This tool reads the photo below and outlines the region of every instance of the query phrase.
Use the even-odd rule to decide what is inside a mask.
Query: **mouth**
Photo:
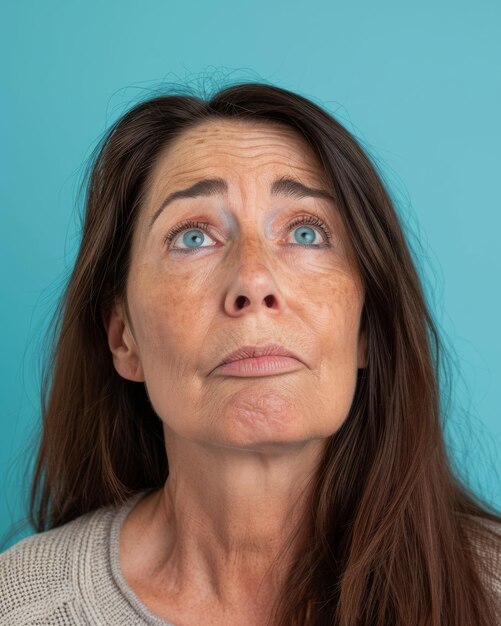
[[[287,372],[297,370],[299,366],[304,365],[303,361],[297,354],[278,344],[267,344],[260,346],[242,346],[224,357],[222,361],[211,371],[219,374],[241,376],[261,376]]]

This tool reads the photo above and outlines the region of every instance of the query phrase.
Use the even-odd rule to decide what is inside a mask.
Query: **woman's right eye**
[[[180,239],[184,240],[185,244],[193,243],[197,243],[201,241],[204,235],[208,235],[208,225],[203,222],[197,222],[190,221],[186,222],[183,222],[177,225],[167,233],[164,239],[164,245],[165,245],[172,250],[176,251],[189,252],[196,251],[200,246],[192,248],[189,247],[185,248],[171,248],[171,244],[174,238],[177,234],[187,230],[187,233]]]

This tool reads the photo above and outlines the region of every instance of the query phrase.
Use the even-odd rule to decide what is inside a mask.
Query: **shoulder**
[[[0,625],[13,624],[48,623],[79,623],[81,619],[79,597],[81,593],[78,584],[78,568],[88,552],[92,550],[96,542],[101,543],[110,511],[110,506],[83,515],[57,528],[27,537],[0,554]]]
[[[471,543],[479,553],[491,558],[501,565],[501,522],[479,517],[473,517],[473,525],[469,529]]]
[[[476,517],[472,519],[474,523],[470,530],[471,543],[478,558],[478,569],[481,580],[492,593],[501,611],[501,522],[480,517]]]

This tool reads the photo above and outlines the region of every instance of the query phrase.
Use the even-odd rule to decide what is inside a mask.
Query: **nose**
[[[262,309],[266,309],[268,313],[279,313],[283,307],[283,300],[270,271],[264,264],[258,263],[254,263],[241,266],[234,282],[229,289],[226,295],[224,304],[226,313],[231,316],[239,316],[247,314],[251,312],[258,312]]]

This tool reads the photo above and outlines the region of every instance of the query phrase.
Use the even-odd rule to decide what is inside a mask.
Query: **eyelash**
[[[318,244],[287,244],[290,246],[312,248],[317,249],[331,246],[332,235],[324,222],[317,217],[304,215],[297,217],[289,224],[290,230],[299,225],[310,224],[318,226],[326,237],[327,243],[322,245]],[[175,236],[186,229],[198,229],[210,234],[206,223],[197,221],[188,220],[178,224],[170,230],[164,238],[164,245],[170,246]],[[174,249],[175,252],[189,253],[196,252],[199,248]]]

